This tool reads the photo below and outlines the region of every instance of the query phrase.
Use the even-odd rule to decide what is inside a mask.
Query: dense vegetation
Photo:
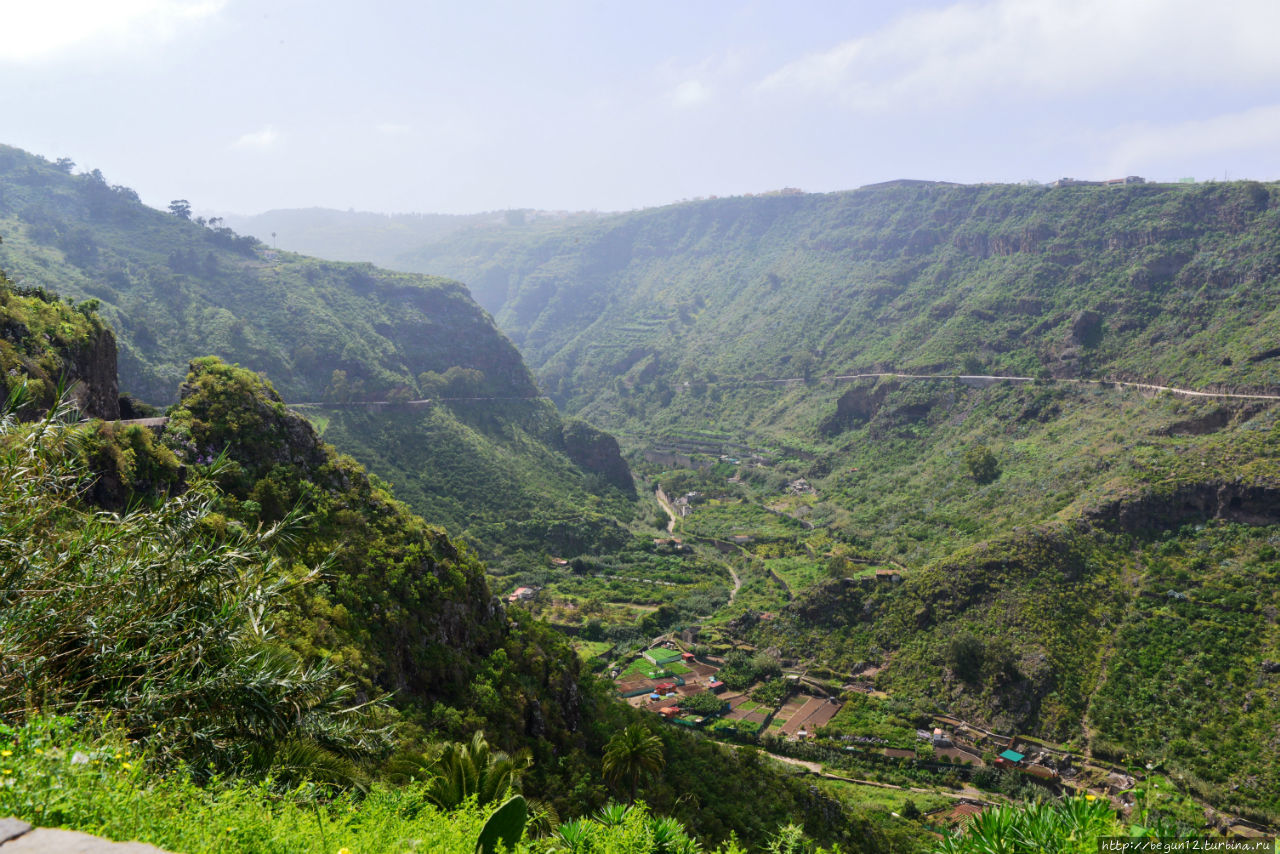
[[[215,355],[267,374],[291,400],[382,400],[401,387],[418,397],[418,377],[428,371],[442,375],[451,367],[481,371],[474,393],[532,397],[538,393],[518,354],[496,331],[458,283],[436,278],[390,273],[365,265],[329,263],[274,251],[215,222],[191,220],[189,210],[166,213],[142,206],[129,188],[109,185],[97,170],[75,176],[42,159],[5,146],[0,149],[0,231],[4,236],[0,265],[21,286],[46,288],[77,299],[98,299],[98,312],[120,337],[120,382],[135,395],[155,403],[171,401],[191,357]]]
[[[456,231],[401,259],[401,267],[456,275],[496,317],[555,398],[620,428],[623,413],[646,423],[684,386],[706,395],[757,377],[805,377],[873,369],[1059,376],[1116,374],[1179,380],[1188,384],[1265,385],[1280,381],[1271,342],[1277,331],[1274,293],[1280,201],[1270,185],[1237,181],[1229,184],[1061,188],[900,184],[834,194],[721,199],[620,215],[582,224],[497,226]],[[701,420],[709,428],[740,422],[730,418]]]
[[[676,532],[690,538],[739,539],[731,562],[745,582],[735,602],[717,616],[723,632],[840,674],[875,665],[875,684],[898,701],[926,704],[997,727],[1064,740],[1116,760],[1162,763],[1209,801],[1274,821],[1279,814],[1272,729],[1279,713],[1270,578],[1278,513],[1276,409],[1265,400],[1184,400],[1086,380],[1141,379],[1189,388],[1276,389],[1279,197],[1273,185],[1239,182],[1213,185],[1046,188],[897,184],[838,194],[716,200],[567,224],[492,225],[454,231],[399,262],[463,278],[516,343],[556,400],[619,433],[638,470],[671,493],[703,492]],[[1036,380],[1014,384],[887,377],[837,382],[831,376],[868,372],[1016,375]],[[901,585],[876,581],[872,569],[902,573]],[[1209,717],[1220,723],[1211,736],[1195,723]],[[1172,683],[1185,693],[1162,701]]]
[[[292,401],[325,404],[308,411],[369,468],[396,484],[415,510],[480,547],[487,558],[509,569],[532,567],[549,551],[606,548],[620,537],[633,512],[629,475],[607,437],[566,422],[544,401],[517,352],[458,282],[276,252],[214,220],[191,219],[190,207],[175,203],[168,214],[143,206],[129,188],[109,185],[98,170],[80,174],[13,148],[0,146],[0,263],[21,290],[57,292],[93,308],[118,334],[120,383],[129,393],[152,403],[171,403],[192,359],[212,354],[266,375]],[[56,330],[38,315],[14,314],[14,336],[49,333],[61,343],[79,342],[66,358],[93,389],[116,380],[93,367],[116,355],[100,353],[102,321],[72,320]],[[49,398],[65,365],[25,365],[35,397]],[[94,415],[116,418],[115,388],[105,395],[113,408],[87,407]],[[451,402],[410,411],[407,401],[443,398]],[[0,367],[13,368],[22,358],[5,344]],[[391,410],[366,411],[365,401],[387,401]]]
[[[905,184],[830,195],[730,199],[572,222],[514,216],[469,229],[447,222],[407,264],[463,277],[528,358],[556,401],[617,433],[643,488],[683,500],[671,541],[657,504],[639,505],[612,439],[538,401],[529,374],[457,284],[271,253],[212,225],[129,207],[127,191],[8,150],[0,174],[3,249],[31,287],[65,275],[75,297],[97,296],[111,318],[151,269],[175,304],[228,306],[251,333],[207,349],[276,375],[287,392],[328,399],[303,422],[256,373],[215,360],[195,360],[161,437],[144,428],[99,428],[84,439],[84,458],[99,476],[85,496],[103,507],[162,506],[164,496],[210,495],[203,531],[223,544],[288,521],[298,540],[277,560],[292,579],[323,573],[285,596],[276,627],[287,655],[334,667],[367,699],[391,696],[375,713],[401,735],[394,755],[366,763],[366,774],[412,775],[484,731],[496,750],[531,750],[523,790],[577,816],[632,794],[712,841],[736,831],[760,847],[790,818],[805,813],[811,837],[864,849],[917,844],[919,836],[885,814],[848,821],[835,780],[816,788],[776,774],[754,749],[727,755],[710,741],[636,717],[581,671],[567,641],[536,616],[574,633],[578,651],[626,666],[625,652],[658,631],[697,626],[701,650],[726,653],[724,681],[773,706],[795,687],[782,673],[793,665],[830,690],[861,683],[824,735],[906,747],[939,710],[1002,730],[1054,740],[1106,761],[1148,766],[1208,803],[1274,824],[1280,817],[1275,721],[1280,718],[1275,576],[1280,520],[1280,420],[1273,400],[1160,395],[1104,381],[1117,375],[1188,387],[1277,388],[1278,194],[1266,184],[1044,188]],[[102,337],[92,303],[76,309],[32,288],[10,307],[62,350]],[[319,370],[276,346],[304,340],[257,292],[329,311]],[[501,563],[504,585],[537,587],[536,599],[502,612],[474,554],[393,501],[388,487]],[[40,401],[68,360],[14,342],[5,364],[33,378]],[[628,729],[638,745],[660,742],[663,760],[632,776],[601,760]],[[123,348],[140,376],[185,359],[133,332]],[[197,271],[182,241],[210,244],[214,265]],[[315,430],[368,463],[375,478],[319,441]],[[838,769],[854,760],[818,744],[802,746]],[[763,735],[732,734],[780,750],[776,719]],[[996,384],[953,376],[991,373],[1025,378]],[[839,379],[835,374],[933,374]],[[414,397],[456,398],[419,408]],[[385,398],[378,411],[350,403]]]
[[[616,550],[629,536],[623,525],[634,517],[635,493],[628,476],[621,483],[608,480],[609,464],[623,465],[615,449],[608,459],[592,459],[579,453],[583,446],[546,400],[463,401],[419,411],[332,411],[325,414],[325,436],[395,486],[396,494],[427,518],[476,544],[489,563],[508,572],[545,567],[547,555],[575,555]]]
[[[211,357],[195,361],[165,425],[156,428],[76,421],[63,405],[44,411],[14,395],[11,410],[36,420],[5,420],[0,465],[0,500],[8,558],[0,621],[4,694],[0,733],[15,739],[4,749],[5,805],[27,820],[150,838],[198,851],[216,846],[215,837],[171,816],[199,808],[231,828],[248,850],[300,850],[341,832],[389,850],[408,835],[470,846],[485,813],[465,810],[447,821],[426,806],[460,748],[442,741],[492,744],[517,756],[524,789],[568,821],[604,806],[613,793],[600,763],[606,741],[637,719],[583,671],[564,638],[519,610],[504,611],[489,592],[483,567],[467,549],[412,514],[354,462],[320,441],[307,421],[289,412],[271,385],[254,373]],[[669,837],[724,840],[734,833],[759,843],[802,814],[813,837],[876,851],[880,831],[795,779],[682,731],[653,735],[667,770],[637,787],[650,806],[685,823],[663,825]],[[42,296],[9,295],[15,311],[45,310],[72,322],[80,310]],[[61,344],[43,339],[14,342],[39,364],[56,357]],[[636,834],[658,825],[638,811]],[[416,778],[424,784],[404,791],[390,784]],[[769,809],[742,810],[768,794]]]

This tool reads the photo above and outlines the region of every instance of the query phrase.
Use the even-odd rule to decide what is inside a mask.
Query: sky
[[[1006,182],[1141,175],[1153,180],[1280,179],[1280,3],[1275,0],[867,0],[770,2],[547,0],[517,2],[392,0],[0,0],[0,141],[53,159],[64,156],[136,190],[154,207],[185,197],[199,210],[253,215],[267,209],[316,206],[388,212],[463,213],[514,208],[612,211],[791,187],[822,193],[898,178]]]

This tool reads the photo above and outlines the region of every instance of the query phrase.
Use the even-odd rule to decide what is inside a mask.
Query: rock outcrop
[[[582,421],[570,420],[564,424],[563,433],[565,454],[580,468],[600,476],[608,483],[630,496],[635,494],[634,483],[628,466],[621,456],[618,444],[614,437]]]
[[[80,410],[89,416],[106,420],[117,420],[121,417],[117,376],[117,347],[114,334],[106,328],[101,328],[89,340],[69,354],[69,379],[76,383],[70,390]]]

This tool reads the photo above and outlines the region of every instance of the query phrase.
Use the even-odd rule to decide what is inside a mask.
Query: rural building
[[[1011,749],[1007,749],[1000,753],[995,762],[996,766],[1004,768],[1021,767],[1025,758],[1024,754],[1018,752]]]
[[[652,688],[650,684],[649,680],[633,680],[635,681],[621,682],[616,685],[620,698],[626,699],[652,692]]]
[[[535,592],[532,588],[526,587],[519,587],[507,597],[509,603],[514,603],[520,601],[526,601],[534,598]]]

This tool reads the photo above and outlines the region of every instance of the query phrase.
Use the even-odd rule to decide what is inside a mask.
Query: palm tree
[[[470,744],[452,743],[446,746],[433,766],[425,794],[428,800],[445,810],[455,809],[471,796],[475,796],[478,805],[483,805],[499,800],[510,790],[520,790],[520,774],[533,763],[527,751],[520,751],[513,756],[492,749],[481,731],[476,731]]]
[[[614,736],[606,745],[603,760],[603,769],[606,779],[615,784],[624,778],[629,781],[629,803],[634,803],[638,782],[642,776],[655,775],[661,771],[665,764],[662,740],[639,724],[633,724]]]

